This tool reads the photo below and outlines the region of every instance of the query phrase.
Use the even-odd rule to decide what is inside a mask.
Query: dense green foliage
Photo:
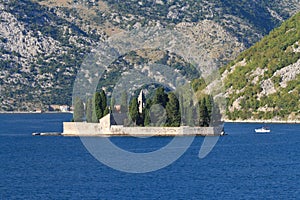
[[[142,113],[139,113],[138,106],[139,106],[137,98],[132,98],[130,102],[129,111],[129,116],[132,122],[126,125],[151,126],[157,127],[162,126],[172,127],[187,126],[208,126],[219,123],[221,119],[220,111],[219,110],[214,103],[212,96],[208,95],[203,95],[200,100],[196,106],[191,101],[189,105],[184,105],[182,97],[173,92],[166,93],[164,87],[160,87],[155,90],[155,95],[151,98],[147,98],[145,106],[143,109]]]
[[[102,113],[102,114],[101,118],[102,117],[108,114],[109,113],[107,103],[107,98],[105,93],[104,90],[101,90],[100,95],[101,101],[100,105]]]
[[[165,108],[168,101],[168,96],[165,92],[164,88],[162,87],[160,87],[156,90],[155,95],[152,102],[154,104],[158,104]]]
[[[111,112],[114,112],[115,111],[115,107],[116,101],[114,97],[112,97],[110,101],[110,108]]]
[[[275,76],[275,72],[285,67],[295,63],[300,59],[300,52],[295,50],[300,45],[300,12],[290,19],[285,22],[278,28],[272,31],[269,35],[265,37],[259,42],[252,47],[241,54],[236,61],[230,64],[225,68],[220,71],[222,72],[227,69],[230,73],[225,80],[225,86],[227,90],[233,90],[233,91],[228,98],[229,102],[227,114],[230,119],[246,119],[250,118],[265,119],[271,119],[275,117],[285,119],[293,113],[299,113],[300,107],[299,99],[300,91],[300,76],[298,75],[295,79],[288,82],[286,87],[281,86],[282,76]],[[267,95],[263,93],[262,82],[266,80],[270,80],[274,86],[275,91]],[[240,109],[231,110],[229,109],[237,99],[240,99]],[[252,75],[258,68],[261,69],[262,73],[256,75]],[[246,65],[236,64],[241,61]],[[235,65],[234,70],[229,69]]]
[[[135,125],[136,125],[139,119],[140,115],[138,107],[139,105],[138,106],[138,102],[137,98],[133,98],[130,102],[129,109],[129,117]]]
[[[121,97],[121,105],[120,103],[121,107],[121,112],[123,113],[127,112],[128,106],[127,100],[128,96],[126,91],[123,91]]]
[[[199,125],[204,127],[208,127],[210,125],[212,109],[212,97],[210,96],[206,96],[202,98],[201,98],[199,102]]]
[[[150,109],[151,104],[151,100],[148,100],[146,104],[146,106],[143,112],[144,114],[144,126],[150,126],[151,124]]]
[[[74,103],[74,111],[73,118],[75,122],[82,122],[84,119],[84,105],[82,100],[78,97],[76,97]]]
[[[93,114],[93,102],[91,98],[89,98],[86,103],[86,121],[88,122],[92,122],[93,120],[93,116],[92,118]]]
[[[93,98],[89,98],[86,100],[85,113],[86,120],[87,122],[98,123],[100,119],[109,113],[109,108],[107,105],[107,97],[104,91],[103,90],[100,92],[96,92],[93,96]]]
[[[204,95],[199,102],[199,106],[194,106],[192,102],[186,108],[183,104],[182,96],[181,98],[173,92],[166,93],[163,87],[156,88],[153,98],[147,98],[142,110],[140,113],[139,107],[141,102],[139,102],[137,97],[132,97],[127,108],[125,113],[128,113],[125,123],[126,126],[158,126],[179,127],[180,125],[189,126],[207,126],[211,125],[211,122],[214,104],[212,96]],[[113,104],[109,107],[107,104],[107,96],[103,90],[95,93],[92,98],[87,98],[84,107],[84,102],[78,97],[75,98],[74,103],[74,112],[73,119],[77,122],[86,121],[90,123],[99,123],[99,119],[100,119],[109,113],[115,113],[119,112],[124,113],[121,109],[120,111],[110,109]],[[184,118],[181,112],[186,112],[191,117],[188,119]],[[128,101],[124,98],[127,97],[126,91],[122,93],[124,103]]]
[[[181,123],[181,119],[180,108],[179,102],[175,94],[173,93],[169,93],[168,96],[168,101],[166,105],[166,116],[167,114],[166,126],[175,127],[181,126],[180,125]]]
[[[98,121],[98,119],[102,118],[103,114],[102,104],[102,100],[101,96],[99,92],[96,92],[94,95],[93,102],[94,108],[93,110],[95,111],[97,119],[97,123]],[[95,122],[94,119],[93,121]]]
[[[172,99],[170,103],[169,102],[168,94],[166,94],[164,88],[160,87],[155,90],[155,93],[153,99],[149,98],[147,99],[144,107],[142,113],[139,113],[138,106],[139,106],[137,98],[132,98],[130,102],[129,110],[129,114],[131,119],[135,125],[144,126],[179,126],[180,122],[179,103],[178,104],[178,112],[175,110],[170,111],[173,107],[172,103],[175,103],[177,100],[176,96],[173,94],[175,99]],[[168,107],[169,113],[165,113],[165,111],[167,107],[168,104]],[[178,119],[179,117],[179,123],[174,122],[174,120]],[[176,116],[174,115],[172,114],[176,114]],[[167,116],[169,116],[168,120]],[[170,92],[169,95],[171,94]]]

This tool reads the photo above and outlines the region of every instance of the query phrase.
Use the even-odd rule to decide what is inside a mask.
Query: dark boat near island
[[[223,126],[222,131],[220,134],[220,136],[223,136],[228,135],[225,131]]]

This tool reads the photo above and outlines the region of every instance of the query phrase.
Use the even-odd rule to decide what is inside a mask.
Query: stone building
[[[139,95],[138,98],[139,112],[140,113],[144,112],[143,111],[144,106],[145,108],[145,97],[143,91],[144,90],[141,90]]]

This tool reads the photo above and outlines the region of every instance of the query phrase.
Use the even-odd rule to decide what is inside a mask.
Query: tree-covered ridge
[[[230,119],[250,119],[248,118],[265,119],[279,118],[282,119],[295,119],[299,117],[300,105],[299,99],[300,91],[300,62],[299,64],[300,54],[299,48],[300,42],[300,12],[290,19],[286,21],[279,27],[270,32],[270,34],[257,43],[252,47],[239,55],[237,60],[222,69],[226,89],[228,97],[228,105],[227,114]]]

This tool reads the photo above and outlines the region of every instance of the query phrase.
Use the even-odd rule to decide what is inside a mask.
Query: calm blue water
[[[253,129],[261,126],[257,124],[226,124],[225,128],[229,135],[221,138],[211,153],[206,158],[199,160],[198,154],[203,138],[199,137],[195,139],[192,145],[182,157],[171,165],[163,169],[154,172],[143,174],[130,174],[113,170],[94,159],[83,146],[79,138],[55,137],[31,137],[32,132],[62,131],[62,121],[69,121],[72,115],[66,114],[0,114],[0,199],[238,199],[294,199],[300,197],[300,125],[286,125],[270,124],[271,134],[258,135],[253,133]],[[138,152],[142,149],[149,150],[161,147],[169,142],[171,138],[152,138],[148,139],[126,138],[113,138],[112,141],[122,147]]]

